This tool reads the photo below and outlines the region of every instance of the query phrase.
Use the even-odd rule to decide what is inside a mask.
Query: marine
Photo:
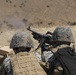
[[[53,35],[54,36],[52,36],[54,41],[52,42],[54,43],[53,46],[55,48],[51,49],[53,53],[53,57],[52,55],[53,59],[54,60],[51,60],[51,56],[48,60],[49,64],[50,62],[49,67],[49,71],[48,75],[76,75],[76,71],[75,67],[76,67],[75,63],[76,61],[75,56],[76,58],[75,47],[75,41],[73,37],[72,31],[71,31],[70,27],[58,27],[54,30]],[[73,72],[72,70],[73,68]]]
[[[3,62],[1,69],[1,75],[40,75],[43,74],[41,75],[46,75],[46,73],[43,69],[38,62],[37,58],[35,56],[31,51],[31,48],[35,47],[34,46],[33,42],[29,35],[27,33],[23,32],[17,32],[17,34],[16,32],[12,38],[10,45],[10,48],[12,48],[14,52],[14,55],[11,56],[6,58]]]

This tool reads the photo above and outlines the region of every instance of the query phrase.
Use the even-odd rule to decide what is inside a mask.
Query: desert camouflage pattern
[[[15,55],[15,56],[11,58],[11,63],[13,71],[13,75],[46,75],[45,71],[43,69],[38,62],[38,61],[34,55],[33,53],[21,52]]]
[[[16,32],[11,41],[10,48],[14,48],[23,47],[30,47],[30,48],[34,47],[33,41],[31,39],[29,35],[28,35],[24,32],[18,32],[17,34]]]
[[[75,42],[73,37],[72,32],[70,28],[71,27],[57,27],[54,32],[53,35],[54,40],[57,41],[63,41],[66,42],[64,41],[74,43]]]

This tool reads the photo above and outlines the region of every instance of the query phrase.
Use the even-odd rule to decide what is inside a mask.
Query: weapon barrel
[[[37,34],[41,36],[42,36],[42,35],[34,31],[29,28],[26,29],[30,31],[34,34]]]
[[[30,29],[30,27],[28,27],[27,30],[31,31],[34,39],[38,40],[39,41],[42,39],[43,35],[36,32]]]

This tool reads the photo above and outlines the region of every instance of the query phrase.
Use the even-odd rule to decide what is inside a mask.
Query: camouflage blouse
[[[10,57],[7,57],[3,62],[1,69],[1,75],[14,75],[12,73],[12,69],[10,61]]]

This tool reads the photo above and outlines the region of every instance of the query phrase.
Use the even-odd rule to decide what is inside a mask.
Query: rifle
[[[42,44],[46,43],[50,45],[54,44],[52,43],[53,41],[52,37],[53,33],[49,32],[48,31],[45,35],[44,33],[43,35],[32,30],[31,30],[30,26],[26,29],[32,32],[33,38],[37,40],[40,44],[39,45],[35,50],[36,50],[42,46]],[[49,34],[51,35],[48,35]]]
[[[30,29],[30,27],[28,27],[27,30],[31,31],[34,39],[38,40],[39,42],[41,38],[42,40],[42,35]]]

